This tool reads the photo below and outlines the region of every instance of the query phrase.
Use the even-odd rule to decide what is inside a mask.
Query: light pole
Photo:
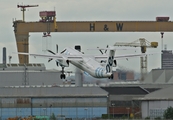
[[[113,119],[114,117],[114,109],[115,103],[112,103],[113,109]]]
[[[109,104],[109,95],[107,95],[107,109],[108,119],[110,119],[110,115]]]
[[[164,32],[161,32],[161,53],[163,49],[163,36]]]
[[[50,117],[51,115],[51,110],[52,104],[50,104],[49,108],[50,106]]]
[[[128,120],[129,118],[129,109],[131,108],[127,107],[126,109],[127,109]]]
[[[1,115],[0,120],[2,120],[2,98],[1,101]]]
[[[40,103],[40,117],[41,115],[41,107],[42,105]]]
[[[44,114],[44,120],[45,120],[45,116],[46,108],[43,108]]]
[[[86,120],[87,120],[87,112],[88,108],[85,108],[86,114]]]

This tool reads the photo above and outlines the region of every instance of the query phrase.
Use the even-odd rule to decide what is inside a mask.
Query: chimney
[[[6,64],[6,49],[7,48],[3,47],[3,64]]]

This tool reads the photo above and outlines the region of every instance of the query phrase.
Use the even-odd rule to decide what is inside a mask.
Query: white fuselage
[[[94,58],[86,56],[80,52],[74,49],[70,48],[66,48],[62,54],[65,56],[66,55],[81,55],[83,59],[84,60],[70,60],[69,62],[80,69],[87,72],[88,73],[92,76],[98,78],[106,78],[111,76],[111,73],[107,73],[105,68],[102,66],[101,66],[99,62],[97,62]]]

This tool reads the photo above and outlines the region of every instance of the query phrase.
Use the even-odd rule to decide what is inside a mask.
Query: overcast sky
[[[18,51],[17,50],[14,33],[13,32],[13,27],[12,27],[14,19],[18,20],[22,20],[22,13],[18,7],[17,9],[17,4],[32,5],[39,5],[39,7],[29,8],[25,13],[25,21],[39,21],[39,11],[48,11],[55,10],[57,15],[57,21],[155,21],[156,16],[169,16],[171,21],[173,16],[173,0],[48,0],[25,0],[21,1],[11,0],[1,0],[1,9],[0,14],[1,18],[0,27],[0,34],[1,38],[0,49],[0,56],[2,56],[2,48],[5,47],[7,48],[7,56],[12,54],[12,63],[18,63],[18,56],[10,53]],[[85,49],[90,48],[94,48],[98,46],[105,47],[108,43],[108,45],[112,45],[116,42],[131,42],[136,40],[140,38],[144,38],[151,42],[154,41],[159,43],[159,47],[156,49],[148,49],[146,53],[153,52],[157,52],[161,50],[161,46],[160,45],[161,41],[161,37],[160,32],[127,32],[119,33],[113,33],[51,33],[52,38],[47,38],[52,41],[52,50],[55,51],[55,44],[59,44],[59,51],[61,51],[64,47],[69,46],[73,47],[76,44],[80,44],[84,52],[89,54],[92,52]],[[30,33],[29,44],[29,53],[42,53],[42,41],[45,40],[42,36],[42,33]],[[140,62],[139,58],[135,58],[128,61],[124,60],[119,60],[117,65],[123,66],[128,69],[140,71]],[[154,68],[160,68],[161,64],[160,55],[148,56],[148,71]],[[56,67],[54,62],[48,63],[46,59],[41,59],[30,57],[30,62],[35,63],[44,63],[48,69],[55,68],[60,69]],[[167,44],[167,49],[172,50],[173,48],[172,40],[173,36],[173,33],[166,32],[164,35],[164,44]],[[125,51],[121,52],[117,51],[117,54],[122,54],[133,53],[135,52],[127,52]],[[138,53],[140,53],[140,48],[138,48]],[[2,62],[1,58],[0,62]]]

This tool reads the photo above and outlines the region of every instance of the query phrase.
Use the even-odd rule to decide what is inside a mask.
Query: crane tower
[[[158,42],[150,42],[145,39],[145,38],[141,38],[139,39],[129,43],[123,42],[117,42],[113,45],[116,46],[121,46],[136,47],[141,47],[141,53],[146,53],[146,48],[157,48],[158,44]],[[145,76],[147,72],[147,56],[143,56],[145,57],[141,57],[140,60],[141,77],[141,81],[143,81]]]
[[[23,14],[23,21],[25,21],[25,12],[27,7],[38,7],[38,5],[17,5],[18,8],[21,8],[21,10]]]

